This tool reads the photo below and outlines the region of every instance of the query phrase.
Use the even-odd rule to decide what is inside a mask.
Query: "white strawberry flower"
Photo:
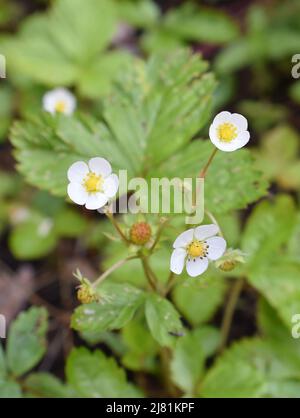
[[[96,157],[89,160],[88,164],[82,161],[75,162],[69,169],[67,175],[70,182],[67,191],[69,196],[72,201],[79,205],[85,205],[86,209],[94,210],[98,209],[106,205],[110,199],[116,195],[119,185],[119,180],[117,175],[112,173],[112,169],[110,163],[105,159],[100,157]]]
[[[52,114],[58,113],[62,113],[66,115],[72,115],[76,108],[77,102],[75,96],[68,90],[64,88],[57,88],[46,93],[43,97],[43,109],[48,112]]]
[[[248,130],[248,123],[246,118],[240,114],[234,113],[233,114],[227,111],[223,111],[216,115],[210,127],[209,131],[209,135],[212,142],[217,148],[223,151],[227,152],[231,152],[243,147],[243,146],[247,144],[250,138],[250,134]]]
[[[214,223],[209,225],[202,225],[185,231],[178,236],[173,245],[174,250],[171,256],[170,266],[170,270],[176,274],[181,274],[186,263],[186,269],[189,276],[194,277],[198,276],[205,272],[208,267],[209,260],[217,260],[224,254],[226,247],[226,240],[216,235],[219,231],[219,229]]]

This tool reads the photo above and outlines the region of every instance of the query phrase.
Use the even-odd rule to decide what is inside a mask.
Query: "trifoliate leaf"
[[[145,310],[147,322],[153,337],[161,346],[173,346],[176,340],[176,337],[182,336],[184,333],[182,323],[181,323],[179,314],[174,307],[171,302],[155,294],[149,294],[146,300],[146,306]]]
[[[84,304],[77,308],[73,314],[71,323],[73,328],[78,331],[83,332],[99,333],[108,330],[120,329],[131,319],[138,308],[143,303],[144,297],[144,293],[138,289],[128,284],[107,283],[102,284],[97,290],[99,295],[99,303]]]
[[[42,358],[46,350],[46,334],[48,325],[47,320],[47,311],[43,308],[36,308],[34,307],[25,312],[21,313],[18,317],[12,324],[9,331],[7,346],[7,364],[10,371],[16,376],[20,376],[28,371],[36,365]]]
[[[114,359],[105,356],[102,352],[98,350],[93,353],[84,348],[79,348],[72,351],[68,358],[66,368],[66,373],[68,382],[75,390],[79,397],[94,398],[130,398],[142,396],[141,394],[134,386],[127,382],[125,373],[123,369],[119,367]]]
[[[56,85],[77,85],[82,93],[88,96],[94,97],[93,85],[99,95],[108,90],[110,81],[119,69],[118,65],[109,65],[109,72],[98,71],[101,55],[106,62],[107,57],[104,51],[109,45],[116,30],[116,16],[113,1],[97,0],[86,0],[83,8],[81,0],[58,0],[47,13],[37,14],[25,20],[18,35],[13,38],[8,37],[1,45],[7,58],[12,74],[21,74],[36,82],[44,83],[49,86]],[[119,52],[114,52],[116,57]]]
[[[128,66],[119,82],[104,104],[104,123],[96,124],[91,128],[72,118],[50,116],[45,114],[39,115],[30,121],[16,124],[13,129],[12,140],[17,149],[16,154],[20,170],[32,184],[60,195],[65,195],[67,183],[66,173],[69,166],[75,161],[100,155],[109,160],[115,169],[128,169],[128,177],[142,175],[149,172],[153,166],[163,161],[178,150],[182,149],[207,121],[211,100],[211,96],[215,83],[211,74],[204,74],[207,66],[199,57],[191,55],[189,51],[180,51],[162,59],[160,55],[153,56],[147,63],[137,60],[134,65]]]

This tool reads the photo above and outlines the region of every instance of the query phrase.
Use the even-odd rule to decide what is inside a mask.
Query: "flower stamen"
[[[66,102],[62,100],[58,101],[57,102],[55,105],[55,111],[59,113],[64,113],[66,110],[66,106],[67,108]]]
[[[95,174],[94,172],[89,172],[91,173],[88,173],[84,180],[83,184],[85,188],[88,193],[94,193],[99,192],[102,190],[103,182],[104,181],[102,176],[100,175]]]
[[[217,134],[220,141],[226,142],[230,142],[236,138],[237,136],[237,129],[235,125],[231,123],[227,122],[224,123],[218,126],[217,130]]]
[[[194,240],[188,245],[187,250],[188,255],[192,258],[198,257],[202,258],[207,256],[207,251],[208,247],[205,241]]]

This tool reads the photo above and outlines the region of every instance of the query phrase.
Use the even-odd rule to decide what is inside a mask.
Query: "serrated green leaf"
[[[125,284],[107,283],[98,288],[100,299],[99,303],[92,303],[79,306],[73,313],[71,324],[74,329],[81,332],[86,332],[99,333],[107,330],[120,329],[131,319],[138,308],[143,303],[144,297],[144,293],[138,289],[126,283]]]
[[[36,365],[42,358],[46,350],[46,335],[48,324],[47,320],[48,316],[46,309],[34,307],[25,312],[21,313],[18,317],[12,324],[9,330],[7,345],[7,364],[10,371],[16,376],[20,376],[28,371]]]
[[[86,230],[87,226],[87,222],[85,218],[81,215],[73,210],[68,208],[59,211],[54,220],[54,227],[55,231],[58,236],[73,238],[82,235]]]
[[[94,97],[91,85],[98,86],[100,95],[106,89],[118,67],[110,67],[110,72],[104,76],[100,71],[97,80],[89,74],[90,70],[94,71],[95,63],[99,61],[99,54],[103,55],[104,61],[107,57],[103,51],[108,46],[116,30],[116,22],[115,8],[112,1],[98,0],[86,0],[83,8],[81,0],[57,0],[48,13],[37,14],[27,19],[16,37],[7,37],[2,46],[12,71],[15,75],[21,74],[37,82],[43,83],[49,86],[56,85],[69,85],[76,84],[82,92],[88,96],[91,92]]]
[[[281,188],[298,190],[300,186],[300,162],[297,158],[299,147],[299,136],[293,128],[288,126],[279,126],[267,133],[262,139],[260,149],[256,153],[257,166],[265,174],[267,178],[278,183]]]
[[[204,397],[219,397],[224,398],[231,397],[238,398],[258,397],[262,396],[265,390],[266,383],[263,368],[265,364],[261,364],[259,356],[264,348],[259,340],[242,341],[235,345],[224,353],[210,370],[202,383],[200,393]]]
[[[68,382],[76,391],[80,397],[93,398],[126,398],[139,397],[141,394],[135,387],[126,381],[126,376],[124,370],[119,367],[114,359],[106,357],[102,352],[98,350],[93,353],[84,348],[79,348],[72,351],[68,358],[66,368],[66,373]]]
[[[57,378],[49,373],[42,372],[40,373],[35,373],[31,374],[26,378],[25,382],[26,392],[35,397],[44,398],[67,398],[72,397],[72,391]]]
[[[155,357],[159,349],[158,345],[149,332],[144,321],[136,319],[128,323],[122,330],[122,339],[126,347],[124,355],[122,357],[122,363],[128,368],[132,370],[142,370],[150,372],[155,370]]]
[[[249,150],[244,149],[234,153],[218,153],[215,158],[210,168],[205,181],[205,208],[216,214],[222,214],[234,209],[241,209],[247,207],[248,204],[256,200],[260,197],[266,194],[267,183],[262,177],[260,172],[255,167],[254,160]],[[170,178],[181,176],[181,178],[194,178],[200,171],[207,161],[213,150],[213,147],[209,140],[196,140],[179,152],[170,158],[158,168],[153,177],[161,177],[166,176]]]
[[[230,41],[237,37],[239,31],[235,22],[227,15],[215,9],[211,9],[203,7],[199,7],[189,1],[180,6],[171,10],[167,13],[162,26],[174,36],[187,41],[201,41],[214,44],[223,43]]]
[[[156,171],[152,169],[177,151],[183,150],[191,139],[208,120],[212,95],[215,84],[213,76],[204,72],[208,66],[203,60],[184,49],[166,56],[163,60],[160,54],[152,57],[147,63],[137,60],[125,69],[123,75],[110,96],[105,100],[103,113],[104,123],[95,123],[88,127],[75,118],[59,116],[55,117],[45,114],[38,115],[28,122],[16,123],[12,130],[12,141],[16,149],[16,157],[19,163],[18,168],[31,184],[62,196],[66,196],[67,179],[66,174],[69,167],[73,162],[100,155],[109,160],[115,170],[126,169],[129,176],[155,176]]]
[[[122,21],[132,25],[139,28],[145,28],[153,26],[157,21],[160,16],[160,12],[159,8],[154,1],[150,0],[124,0],[120,1],[116,0],[117,10],[118,15]]]
[[[220,278],[212,281],[208,280],[208,284],[204,284],[200,281],[187,280],[182,284],[176,286],[172,294],[175,305],[183,315],[192,325],[196,326],[210,319],[222,302],[226,288],[225,282]]]
[[[209,371],[202,384],[201,391],[201,395],[205,397],[287,397],[289,392],[292,397],[299,397],[299,393],[295,393],[295,389],[299,387],[300,377],[300,373],[299,350],[291,339],[289,341],[287,333],[285,340],[263,339],[256,338],[242,341],[234,344],[218,359],[213,367]],[[280,393],[280,388],[287,388]],[[226,380],[226,386],[223,384]]]
[[[12,231],[9,237],[9,247],[14,256],[18,259],[23,260],[30,260],[37,259],[46,255],[52,250],[53,250],[57,242],[57,237],[54,228],[53,221],[49,218],[44,218],[39,215],[33,215],[28,219],[15,227]]]
[[[0,378],[0,398],[20,398],[22,397],[21,388],[19,384],[11,380],[1,380]]]
[[[274,202],[264,201],[257,205],[247,222],[242,241],[242,249],[247,256],[247,268],[250,270],[258,269],[261,265],[276,261],[276,254],[280,254],[280,250],[284,244],[288,241],[296,221],[296,210],[292,198],[286,195],[281,195],[276,198]]]
[[[300,312],[300,284],[299,280],[300,274],[300,265],[286,261],[275,260],[271,264],[262,266],[260,269],[256,269],[250,274],[249,279],[252,285],[256,287],[276,310],[282,319],[288,327],[291,327],[291,319],[293,315]]]
[[[155,294],[149,294],[146,300],[146,306],[145,310],[146,318],[148,325],[154,339],[162,346],[173,346],[176,340],[176,336],[179,336],[183,334],[183,327],[180,318],[179,314],[174,307],[171,302]]]
[[[192,395],[195,393],[196,387],[199,382],[203,372],[205,357],[204,351],[201,345],[201,340],[198,335],[196,330],[189,333],[177,340],[170,367],[171,371],[172,379],[177,386],[187,394]]]

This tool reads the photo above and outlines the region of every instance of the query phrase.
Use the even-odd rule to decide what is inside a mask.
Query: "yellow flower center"
[[[61,113],[65,112],[66,108],[66,103],[63,101],[62,100],[58,101],[55,105],[55,111]]]
[[[103,182],[103,177],[92,172],[89,172],[84,180],[84,186],[87,191],[87,192],[92,193],[98,192],[102,190]]]
[[[236,138],[237,136],[237,130],[236,126],[231,123],[226,122],[218,126],[217,131],[218,137],[220,141],[226,142],[230,142]]]
[[[188,245],[187,250],[188,255],[192,257],[203,257],[207,255],[207,250],[208,246],[207,246],[206,242],[195,240],[193,240],[191,244]]]

